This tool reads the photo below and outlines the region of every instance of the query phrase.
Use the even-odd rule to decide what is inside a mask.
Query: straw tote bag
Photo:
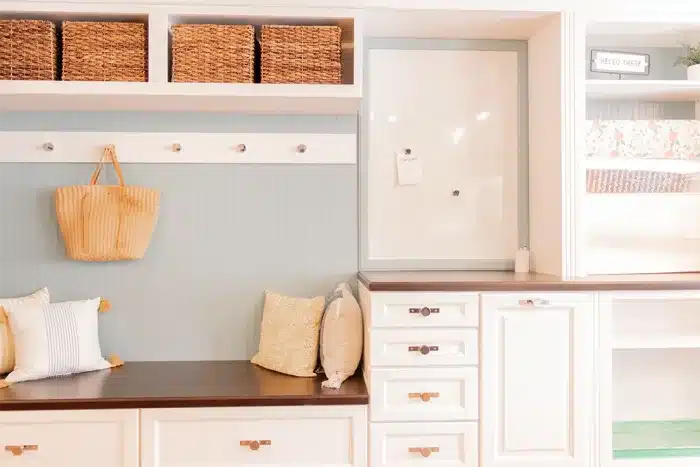
[[[159,209],[160,195],[158,191],[143,187],[125,185],[121,168],[117,158],[114,146],[107,146],[91,178],[89,185],[61,187],[56,190],[56,210],[59,227],[65,242],[67,257],[82,261],[108,261],[140,259],[144,256],[156,224]],[[105,160],[110,159],[120,182],[117,186],[97,185]]]

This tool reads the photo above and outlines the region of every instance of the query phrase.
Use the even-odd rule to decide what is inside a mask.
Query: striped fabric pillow
[[[98,310],[100,298],[87,300],[55,303],[40,305],[23,305],[6,307],[14,338],[15,348],[15,368],[5,379],[6,384],[85,372],[109,368],[113,366],[102,356],[98,332]]]
[[[11,372],[14,367],[14,345],[7,315],[5,308],[7,307],[33,303],[42,305],[48,303],[50,299],[48,288],[43,288],[28,296],[13,298],[6,298],[0,299],[0,374],[5,374]]]

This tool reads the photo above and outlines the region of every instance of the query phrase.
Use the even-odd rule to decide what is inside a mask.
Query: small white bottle
[[[530,252],[527,247],[522,247],[516,252],[515,261],[515,273],[530,273]]]

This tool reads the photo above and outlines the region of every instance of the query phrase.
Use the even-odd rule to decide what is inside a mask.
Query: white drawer
[[[479,319],[479,295],[475,293],[380,293],[372,295],[372,310],[371,323],[372,327],[478,327]]]
[[[208,408],[186,409],[146,409],[142,411],[142,467],[204,467],[276,465],[333,466],[366,466],[366,447],[367,429],[366,406],[340,406],[300,407]]]
[[[0,467],[139,467],[138,448],[138,410],[41,411],[0,412]]]
[[[370,334],[371,342],[371,354],[370,359],[372,367],[381,366],[444,366],[477,365],[479,361],[478,342],[478,330],[474,328],[440,329],[429,328],[419,329],[374,329]]]
[[[421,466],[478,467],[478,427],[476,422],[447,422],[440,423],[372,424],[370,430],[370,466],[375,467],[412,467]]]
[[[371,375],[370,400],[371,421],[433,421],[478,420],[479,410],[479,384],[478,367],[463,367],[461,368],[420,368],[386,370],[382,369],[372,370]]]

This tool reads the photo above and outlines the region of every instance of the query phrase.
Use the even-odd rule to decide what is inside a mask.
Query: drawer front
[[[258,408],[156,409],[143,410],[142,418],[142,467],[202,467],[280,465],[292,464],[310,466],[363,466],[367,455],[357,451],[366,449],[366,407],[356,409],[354,413],[348,409],[329,407],[312,408],[306,407],[262,407]],[[356,416],[358,410],[365,414],[363,419]]]
[[[476,422],[447,422],[445,423],[396,424],[372,424],[370,430],[370,464],[374,467],[410,467],[423,466],[478,467],[478,427]]]
[[[478,382],[478,367],[465,367],[463,368],[418,368],[387,370],[379,369],[371,371],[371,382],[370,395],[371,399],[370,412],[372,421],[435,421],[478,420],[479,411]]]
[[[138,410],[90,410],[86,411],[36,411],[0,413],[0,467],[138,467]]]
[[[444,366],[477,365],[479,360],[478,345],[478,330],[474,328],[459,328],[457,329],[379,329],[373,330],[370,336],[371,340],[371,354],[370,359],[372,367],[381,366]]]
[[[371,323],[373,327],[477,327],[479,322],[479,294],[467,293],[411,293],[401,294],[390,293],[373,295]]]

